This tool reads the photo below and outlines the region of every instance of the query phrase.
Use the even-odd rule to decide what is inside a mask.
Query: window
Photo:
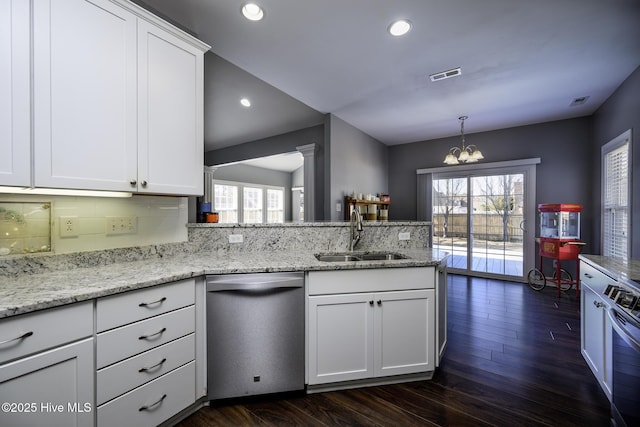
[[[214,201],[213,210],[219,213],[219,223],[284,223],[284,187],[273,187],[236,182],[213,180],[214,190]]]
[[[631,173],[629,168],[631,131],[629,130],[602,147],[602,255],[615,257],[628,258],[630,245],[629,236],[629,212],[631,188]]]
[[[220,184],[214,183],[214,203],[215,209],[219,214],[219,222],[224,223],[238,223],[238,186],[234,185]]]
[[[275,189],[267,188],[267,223],[280,223],[284,222],[284,191]]]
[[[263,223],[263,189],[254,187],[244,187],[243,192],[243,223]]]

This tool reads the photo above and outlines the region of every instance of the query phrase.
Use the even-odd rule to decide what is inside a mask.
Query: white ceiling
[[[459,134],[459,116],[468,115],[464,132],[469,133],[591,115],[640,64],[640,0],[393,0],[258,0],[265,11],[264,21],[248,22],[240,13],[243,0],[144,0],[148,5],[197,34],[199,38],[211,45],[214,54],[206,66],[221,65],[215,80],[208,74],[205,107],[205,143],[210,150],[321,123],[318,113],[331,113],[389,146]],[[404,17],[414,24],[411,33],[397,39],[386,32],[389,22]],[[462,76],[432,83],[427,76],[461,66]],[[240,111],[236,104],[241,96],[251,97],[254,106]],[[585,105],[570,107],[573,98],[590,96]],[[215,87],[229,99],[217,99]],[[290,111],[297,111],[299,116],[289,120]]]

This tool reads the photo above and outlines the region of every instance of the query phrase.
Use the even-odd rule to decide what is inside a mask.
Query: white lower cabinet
[[[612,386],[612,326],[607,313],[609,306],[607,299],[602,297],[604,290],[608,284],[615,284],[615,280],[595,270],[583,262],[580,267],[581,273],[581,352],[587,364],[598,381],[606,396],[611,400]]]
[[[193,361],[121,396],[97,408],[97,426],[156,426],[195,402],[195,362]]]
[[[419,269],[355,270],[339,272],[309,272],[308,323],[308,385],[315,385],[434,371],[436,364],[436,325],[434,277],[436,269],[430,268]],[[377,292],[359,292],[323,295],[323,284],[328,284],[327,291],[332,293],[341,286],[344,291],[373,289]],[[379,291],[384,288],[416,288],[407,290]],[[418,289],[428,287],[432,289]]]
[[[96,379],[97,423],[99,427],[124,425],[155,426],[169,419],[196,401],[195,279],[187,280],[97,299],[96,316],[98,328],[96,347]]]
[[[45,426],[94,426],[94,377],[92,323],[92,302],[87,302],[14,317],[0,321],[0,400],[3,404],[0,419],[0,426],[40,425]]]

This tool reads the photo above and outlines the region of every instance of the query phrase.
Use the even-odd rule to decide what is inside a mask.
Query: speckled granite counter
[[[578,257],[609,276],[615,279],[621,278],[631,280],[637,284],[640,290],[640,260],[632,259],[622,260],[624,259],[596,255],[580,254]]]
[[[21,259],[19,268],[9,262],[4,263],[21,271],[0,276],[0,318],[16,315],[193,277],[212,274],[350,269],[417,267],[437,265],[447,254],[425,247],[423,223],[407,224],[388,226],[401,227],[392,231],[417,228],[416,237],[410,243],[389,241],[378,247],[364,247],[360,250],[390,250],[406,255],[408,259],[384,261],[322,262],[313,257],[315,253],[331,250],[344,250],[345,242],[340,239],[332,239],[332,245],[323,244],[319,249],[311,249],[312,244],[306,239],[297,244],[284,238],[280,227],[258,228],[260,234],[268,234],[259,241],[257,237],[249,235],[249,227],[239,228],[249,237],[247,251],[225,250],[219,236],[191,238],[189,243],[107,251],[94,254],[76,254],[60,256],[55,268],[51,257],[30,257]],[[194,227],[201,231],[238,233],[239,227],[234,227],[231,231],[222,227],[204,228]],[[337,224],[338,229],[344,228],[344,224]],[[319,227],[306,230],[318,231]]]

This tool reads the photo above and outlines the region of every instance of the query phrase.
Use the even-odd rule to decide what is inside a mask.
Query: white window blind
[[[630,152],[630,130],[606,144],[602,149],[602,255],[615,257],[628,258],[630,245],[629,238],[630,172],[629,166]]]

